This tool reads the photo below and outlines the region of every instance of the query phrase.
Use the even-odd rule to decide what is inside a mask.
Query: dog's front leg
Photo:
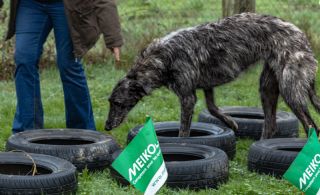
[[[181,107],[181,124],[179,132],[179,137],[189,137],[190,135],[190,129],[194,108],[196,101],[196,93],[194,92],[186,96],[185,94],[179,96]]]

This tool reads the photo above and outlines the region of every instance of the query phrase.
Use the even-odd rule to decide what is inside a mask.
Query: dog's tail
[[[309,96],[312,104],[315,108],[318,113],[320,113],[320,99],[316,94],[315,88],[315,84],[313,83],[312,82],[311,87],[309,91]]]

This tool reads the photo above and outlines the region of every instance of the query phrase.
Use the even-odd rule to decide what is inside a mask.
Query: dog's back
[[[285,66],[284,61],[291,57],[298,58],[307,54],[312,62],[313,56],[309,44],[304,34],[295,26],[276,17],[251,13],[244,13],[222,19],[216,22],[179,30],[168,35],[161,39],[155,41],[148,47],[144,53],[145,57],[160,53],[158,56],[160,61],[165,62],[163,65],[173,73],[183,77],[189,80],[189,84],[201,88],[211,87],[223,84],[232,80],[238,76],[243,70],[260,60],[268,61],[268,62],[275,72],[282,70],[279,66]]]

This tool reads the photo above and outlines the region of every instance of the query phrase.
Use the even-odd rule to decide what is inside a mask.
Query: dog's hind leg
[[[320,100],[318,96],[316,95],[315,86],[315,81],[313,80],[312,84],[311,82],[311,87],[309,91],[309,96],[312,104],[318,113],[320,113]]]
[[[300,74],[298,73],[304,70],[296,70],[291,67],[284,69],[281,80],[279,80],[279,86],[280,92],[284,100],[298,118],[302,124],[304,128],[307,135],[308,135],[308,130],[310,125],[316,129],[317,129],[317,126],[311,117],[307,105],[307,100],[309,96],[310,88],[313,86],[308,82],[313,82],[312,74]]]
[[[210,114],[216,117],[226,124],[226,125],[234,130],[237,130],[238,128],[238,127],[237,123],[228,116],[222,113],[219,109],[215,104],[214,99],[214,92],[212,88],[208,89],[204,89],[204,91],[207,107]]]
[[[266,139],[270,138],[275,134],[277,130],[276,121],[276,114],[277,102],[279,95],[279,85],[276,77],[274,73],[270,68],[268,63],[265,63],[265,65],[262,73],[260,79],[260,90],[259,88],[260,93],[261,101],[264,113],[264,118],[265,118],[263,131],[262,132],[261,139]]]
[[[313,80],[310,86],[311,86],[309,92],[309,97],[311,101],[312,104],[318,113],[320,113],[320,100],[318,96],[316,95],[315,86],[315,80]],[[319,129],[316,129],[318,136],[319,134]]]
[[[178,94],[178,96],[180,100],[181,108],[181,124],[179,132],[179,137],[189,137],[190,135],[190,129],[192,118],[193,113],[195,104],[197,99],[195,91],[194,91],[188,95],[185,94],[181,95]]]

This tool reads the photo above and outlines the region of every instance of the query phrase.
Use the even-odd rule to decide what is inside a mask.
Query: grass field
[[[124,66],[129,66],[139,50],[154,38],[161,36],[172,30],[214,20],[221,16],[220,1],[212,0],[178,0],[174,1],[168,0],[152,0],[119,1],[119,9],[122,20],[123,32],[127,44],[123,47],[123,60]],[[197,192],[186,190],[174,191],[164,187],[159,194],[272,194],[301,194],[292,186],[288,182],[264,175],[248,172],[246,166],[248,149],[253,140],[237,140],[237,154],[234,160],[230,162],[230,177],[229,182],[221,186],[218,190],[208,189]],[[110,132],[123,147],[125,146],[127,132],[133,127],[144,122],[146,114],[152,116],[155,122],[179,120],[180,110],[178,99],[171,91],[162,88],[153,92],[151,96],[144,98],[130,113],[126,121],[118,128]],[[268,13],[286,18],[305,30],[312,41],[315,53],[319,54],[320,18],[318,0],[272,1],[257,0],[257,11]],[[92,99],[97,128],[102,131],[107,114],[108,108],[108,96],[116,82],[125,74],[126,70],[117,70],[113,68],[113,60],[109,57],[102,63],[97,63],[91,58],[87,58],[85,67]],[[249,106],[260,106],[258,87],[259,75],[262,67],[258,65],[243,74],[234,82],[217,88],[216,93],[217,105],[222,106],[234,105]],[[45,116],[45,128],[61,128],[65,127],[63,95],[57,68],[49,68],[41,72],[41,85]],[[133,187],[123,188],[118,186],[110,177],[108,169],[104,171],[93,173],[84,172],[79,174],[79,194],[139,194]],[[11,134],[11,127],[15,109],[15,93],[14,82],[10,81],[0,81],[0,150],[4,150],[5,141]],[[198,99],[195,110],[194,121],[196,121],[198,113],[205,108],[205,104],[202,91],[198,91]],[[290,111],[280,98],[278,108],[282,110]],[[320,116],[311,108],[312,115],[320,125]],[[100,44],[90,53],[99,52]],[[315,86],[320,87],[320,75]],[[302,132],[300,136],[306,136]]]

